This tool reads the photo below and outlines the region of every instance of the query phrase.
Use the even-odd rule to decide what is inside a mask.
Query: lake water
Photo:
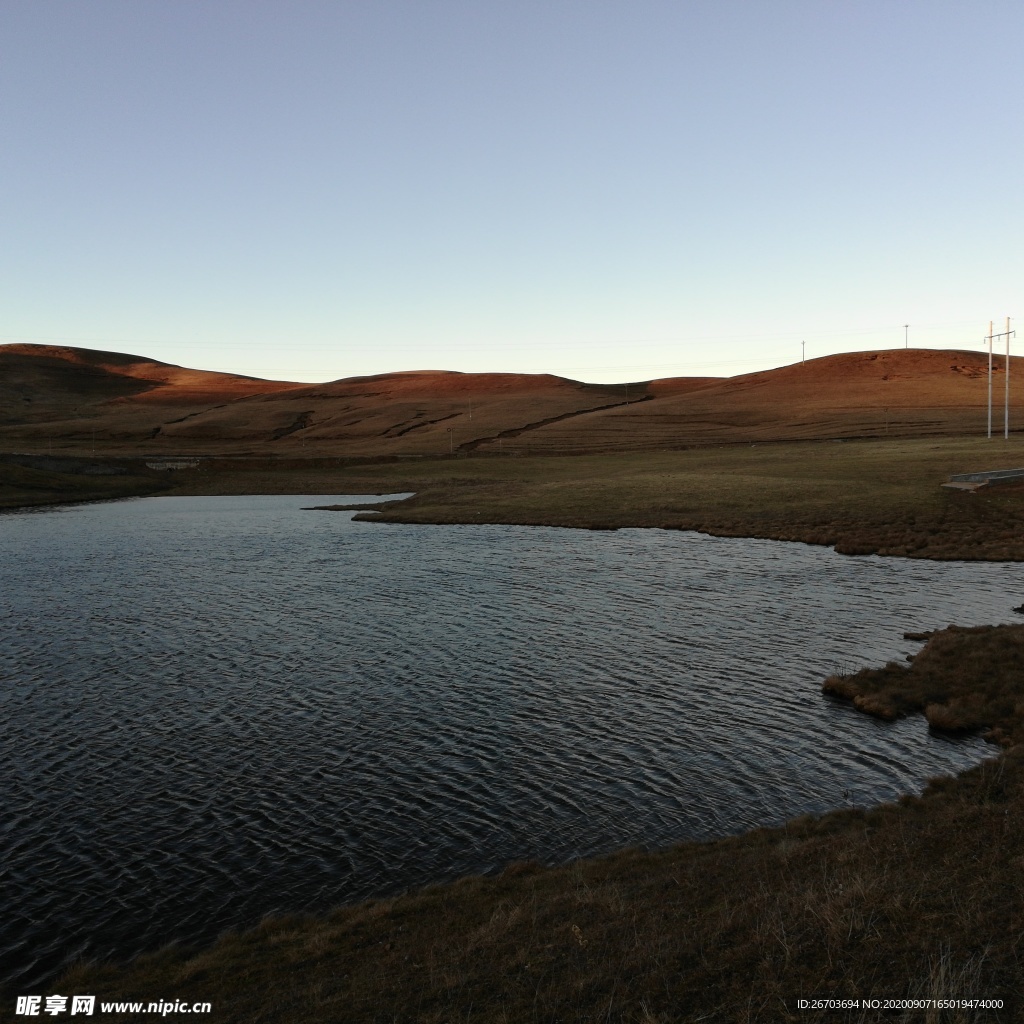
[[[834,670],[881,663],[917,650],[903,631],[1010,621],[1024,589],[1021,566],[841,557],[821,547],[650,530],[607,532],[488,526],[439,527],[354,524],[349,513],[302,511],[305,505],[353,500],[331,496],[156,498],[0,515],[0,852],[0,956],[19,991],[76,955],[124,958],[172,940],[203,941],[274,911],[312,910],[485,871],[524,857],[552,863],[632,845],[652,847],[731,833],[849,804],[870,805],[919,789],[930,775],[955,772],[994,753],[978,738],[956,741],[930,736],[921,718],[885,725],[821,696],[820,681]]]

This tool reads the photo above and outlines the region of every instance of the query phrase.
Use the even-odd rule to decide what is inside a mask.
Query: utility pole
[[[905,349],[908,349],[909,346],[908,335],[909,324],[905,324]]]
[[[992,389],[993,367],[993,322],[990,321],[988,336],[988,377],[987,402],[988,416],[987,437],[991,440],[992,432]]]
[[[801,341],[802,351],[802,355],[801,360],[802,364],[805,363],[805,341]]]
[[[1010,325],[1010,318],[1006,317],[1006,355],[1005,378],[1004,430],[1004,439],[1008,440],[1009,432],[1009,411],[1010,377],[1010,338],[1011,334]]]
[[[990,321],[988,338],[989,346],[988,401],[988,438],[992,438],[992,387],[993,365],[993,342],[995,338],[1005,336],[1006,341],[1004,396],[1004,440],[1009,438],[1009,405],[1010,347],[1010,338],[1015,332],[1010,330],[1010,318],[1006,317],[1006,332],[994,333],[993,322]]]

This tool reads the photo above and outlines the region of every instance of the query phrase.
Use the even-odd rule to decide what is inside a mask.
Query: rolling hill
[[[558,454],[679,448],[693,445],[821,438],[977,434],[985,431],[988,357],[979,351],[895,350],[841,354],[732,378],[676,378],[621,385],[588,384],[550,375],[417,371],[358,377],[311,385],[188,369],[133,355],[37,345],[0,345],[0,451],[167,455],[234,454],[376,457],[462,454]],[[994,426],[1001,433],[1004,372],[1002,357],[996,359]],[[1024,401],[1013,399],[1010,425],[1023,426]],[[1024,382],[1024,359],[1012,359],[1011,378]]]

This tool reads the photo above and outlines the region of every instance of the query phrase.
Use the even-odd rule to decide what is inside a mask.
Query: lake
[[[76,956],[125,958],[169,941],[208,942],[226,928],[252,925],[269,912],[313,910],[487,871],[526,857],[553,864],[633,845],[651,848],[732,833],[846,805],[868,806],[919,790],[929,777],[961,770],[996,752],[977,737],[953,741],[930,735],[922,718],[886,725],[821,696],[820,682],[833,671],[900,660],[921,646],[902,639],[904,631],[1011,621],[1024,589],[1021,565],[842,557],[823,547],[652,530],[610,532],[499,526],[404,526],[351,522],[351,513],[304,511],[303,506],[355,500],[351,496],[151,498],[0,515],[0,713],[0,842],[4,899],[0,956],[19,992]]]

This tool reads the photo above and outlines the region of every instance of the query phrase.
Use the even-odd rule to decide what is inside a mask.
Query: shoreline
[[[941,487],[952,473],[1024,463],[1024,444],[994,447],[973,439],[928,439],[851,442],[840,445],[800,442],[602,455],[445,458],[385,461],[249,457],[209,458],[197,467],[129,473],[132,467],[110,460],[111,475],[97,476],[93,460],[82,461],[89,472],[55,474],[5,463],[0,504],[12,508],[134,495],[269,494],[413,494],[400,504],[388,504],[372,516],[373,521],[438,525],[475,524],[551,526],[598,530],[651,527],[694,531],[714,536],[793,541],[829,547],[845,555],[875,554],[931,560],[1024,561],[1024,484],[1004,484],[969,493]]]
[[[719,839],[685,842],[654,852],[631,849],[555,867],[514,863],[495,876],[472,876],[394,897],[328,909],[318,914],[275,917],[204,948],[171,947],[119,965],[85,965],[62,976],[60,987],[128,1000],[165,992],[214,1003],[215,1020],[250,1021],[258,1006],[263,1020],[446,1020],[472,1003],[482,1020],[495,1020],[511,1004],[511,1020],[586,1019],[610,1003],[624,1020],[642,1020],[641,1006],[665,1022],[718,1006],[709,1019],[737,1019],[753,977],[762,1007],[753,1020],[831,1019],[795,1011],[792,988],[854,998],[847,993],[962,997],[997,996],[1014,1005],[1017,962],[1004,892],[1016,875],[1015,854],[1024,835],[1024,626],[953,627],[933,633],[913,661],[826,679],[821,692],[883,719],[923,712],[930,727],[954,733],[986,730],[997,755],[955,776],[933,779],[922,794],[868,809],[841,809]],[[648,937],[640,946],[621,937],[623,918]],[[616,984],[639,971],[642,980],[616,995]],[[261,994],[292,991],[268,1010]],[[789,996],[765,972],[788,975]],[[540,1013],[531,1004],[545,979]],[[936,973],[944,955],[956,971]],[[658,995],[671,974],[670,999]]]
[[[419,496],[415,491],[407,498],[379,502],[351,503],[302,507],[302,511],[355,512],[354,521],[387,525],[419,525],[442,526],[477,525],[539,527],[609,532],[625,529],[654,529],[679,532],[690,532],[723,539],[747,539],[796,543],[829,548],[838,554],[853,557],[873,555],[929,561],[1003,562],[1009,564],[1024,562],[1024,550],[1008,557],[1002,553],[979,553],[973,547],[947,548],[937,552],[926,548],[893,550],[881,535],[873,541],[848,542],[830,535],[823,535],[813,528],[761,530],[732,525],[717,527],[703,522],[699,525],[663,524],[624,521],[613,524],[599,523],[583,518],[577,521],[539,517],[480,518],[481,514],[424,515],[416,511],[403,513],[401,506],[414,501]],[[210,496],[215,497],[289,495],[300,498],[309,496],[305,492],[257,491],[205,491],[201,494],[185,490],[172,489],[107,496],[82,498],[65,497],[31,503],[0,505],[0,514],[43,510],[50,508],[96,504],[150,497]],[[381,492],[365,492],[369,496],[375,496]]]

